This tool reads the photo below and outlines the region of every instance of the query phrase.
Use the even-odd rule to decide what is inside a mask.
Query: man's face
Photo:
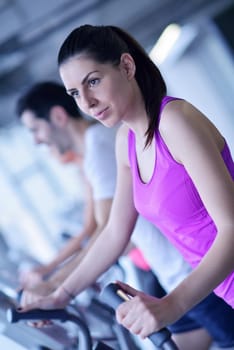
[[[35,144],[45,144],[50,145],[51,141],[51,127],[49,122],[43,119],[39,118],[36,117],[34,113],[29,110],[25,110],[27,111],[24,111],[21,117],[21,119],[23,123],[26,127],[32,134],[34,139]]]
[[[23,123],[29,130],[32,134],[36,144],[45,144],[51,148],[56,149],[57,153],[63,154],[68,151],[72,149],[72,143],[66,128],[59,127],[56,125],[41,118],[37,118],[35,114],[31,110],[27,110],[22,113],[21,119]]]

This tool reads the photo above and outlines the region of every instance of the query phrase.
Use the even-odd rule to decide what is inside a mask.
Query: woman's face
[[[110,127],[116,125],[119,121],[127,119],[132,105],[134,105],[134,87],[135,81],[134,77],[135,71],[135,65],[133,60],[129,54],[122,54],[120,65],[116,67],[110,64],[101,64],[83,55],[77,56],[70,59],[60,66],[60,74],[67,91],[72,96],[73,96],[79,108],[86,114],[101,122],[106,126]]]

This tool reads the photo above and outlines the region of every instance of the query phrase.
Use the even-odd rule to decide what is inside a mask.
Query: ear
[[[126,75],[128,80],[132,80],[130,79],[134,78],[136,69],[135,62],[132,56],[128,53],[123,53],[121,56],[120,61],[120,65]]]
[[[52,107],[50,111],[50,119],[51,123],[59,127],[63,127],[67,124],[68,120],[68,116],[64,108],[58,105]]]

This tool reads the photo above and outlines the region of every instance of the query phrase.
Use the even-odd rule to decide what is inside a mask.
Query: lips
[[[94,114],[94,116],[95,118],[100,120],[104,118],[105,116],[105,112],[107,111],[108,107],[105,108],[97,113]]]

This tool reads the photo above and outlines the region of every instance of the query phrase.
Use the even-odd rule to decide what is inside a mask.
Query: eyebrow
[[[87,74],[83,79],[81,83],[83,85],[85,84],[91,74],[96,73],[99,71],[97,70],[93,71],[92,71]],[[68,89],[67,92],[68,93],[70,94],[71,93],[75,91],[77,91],[77,89],[73,88],[72,89]]]

